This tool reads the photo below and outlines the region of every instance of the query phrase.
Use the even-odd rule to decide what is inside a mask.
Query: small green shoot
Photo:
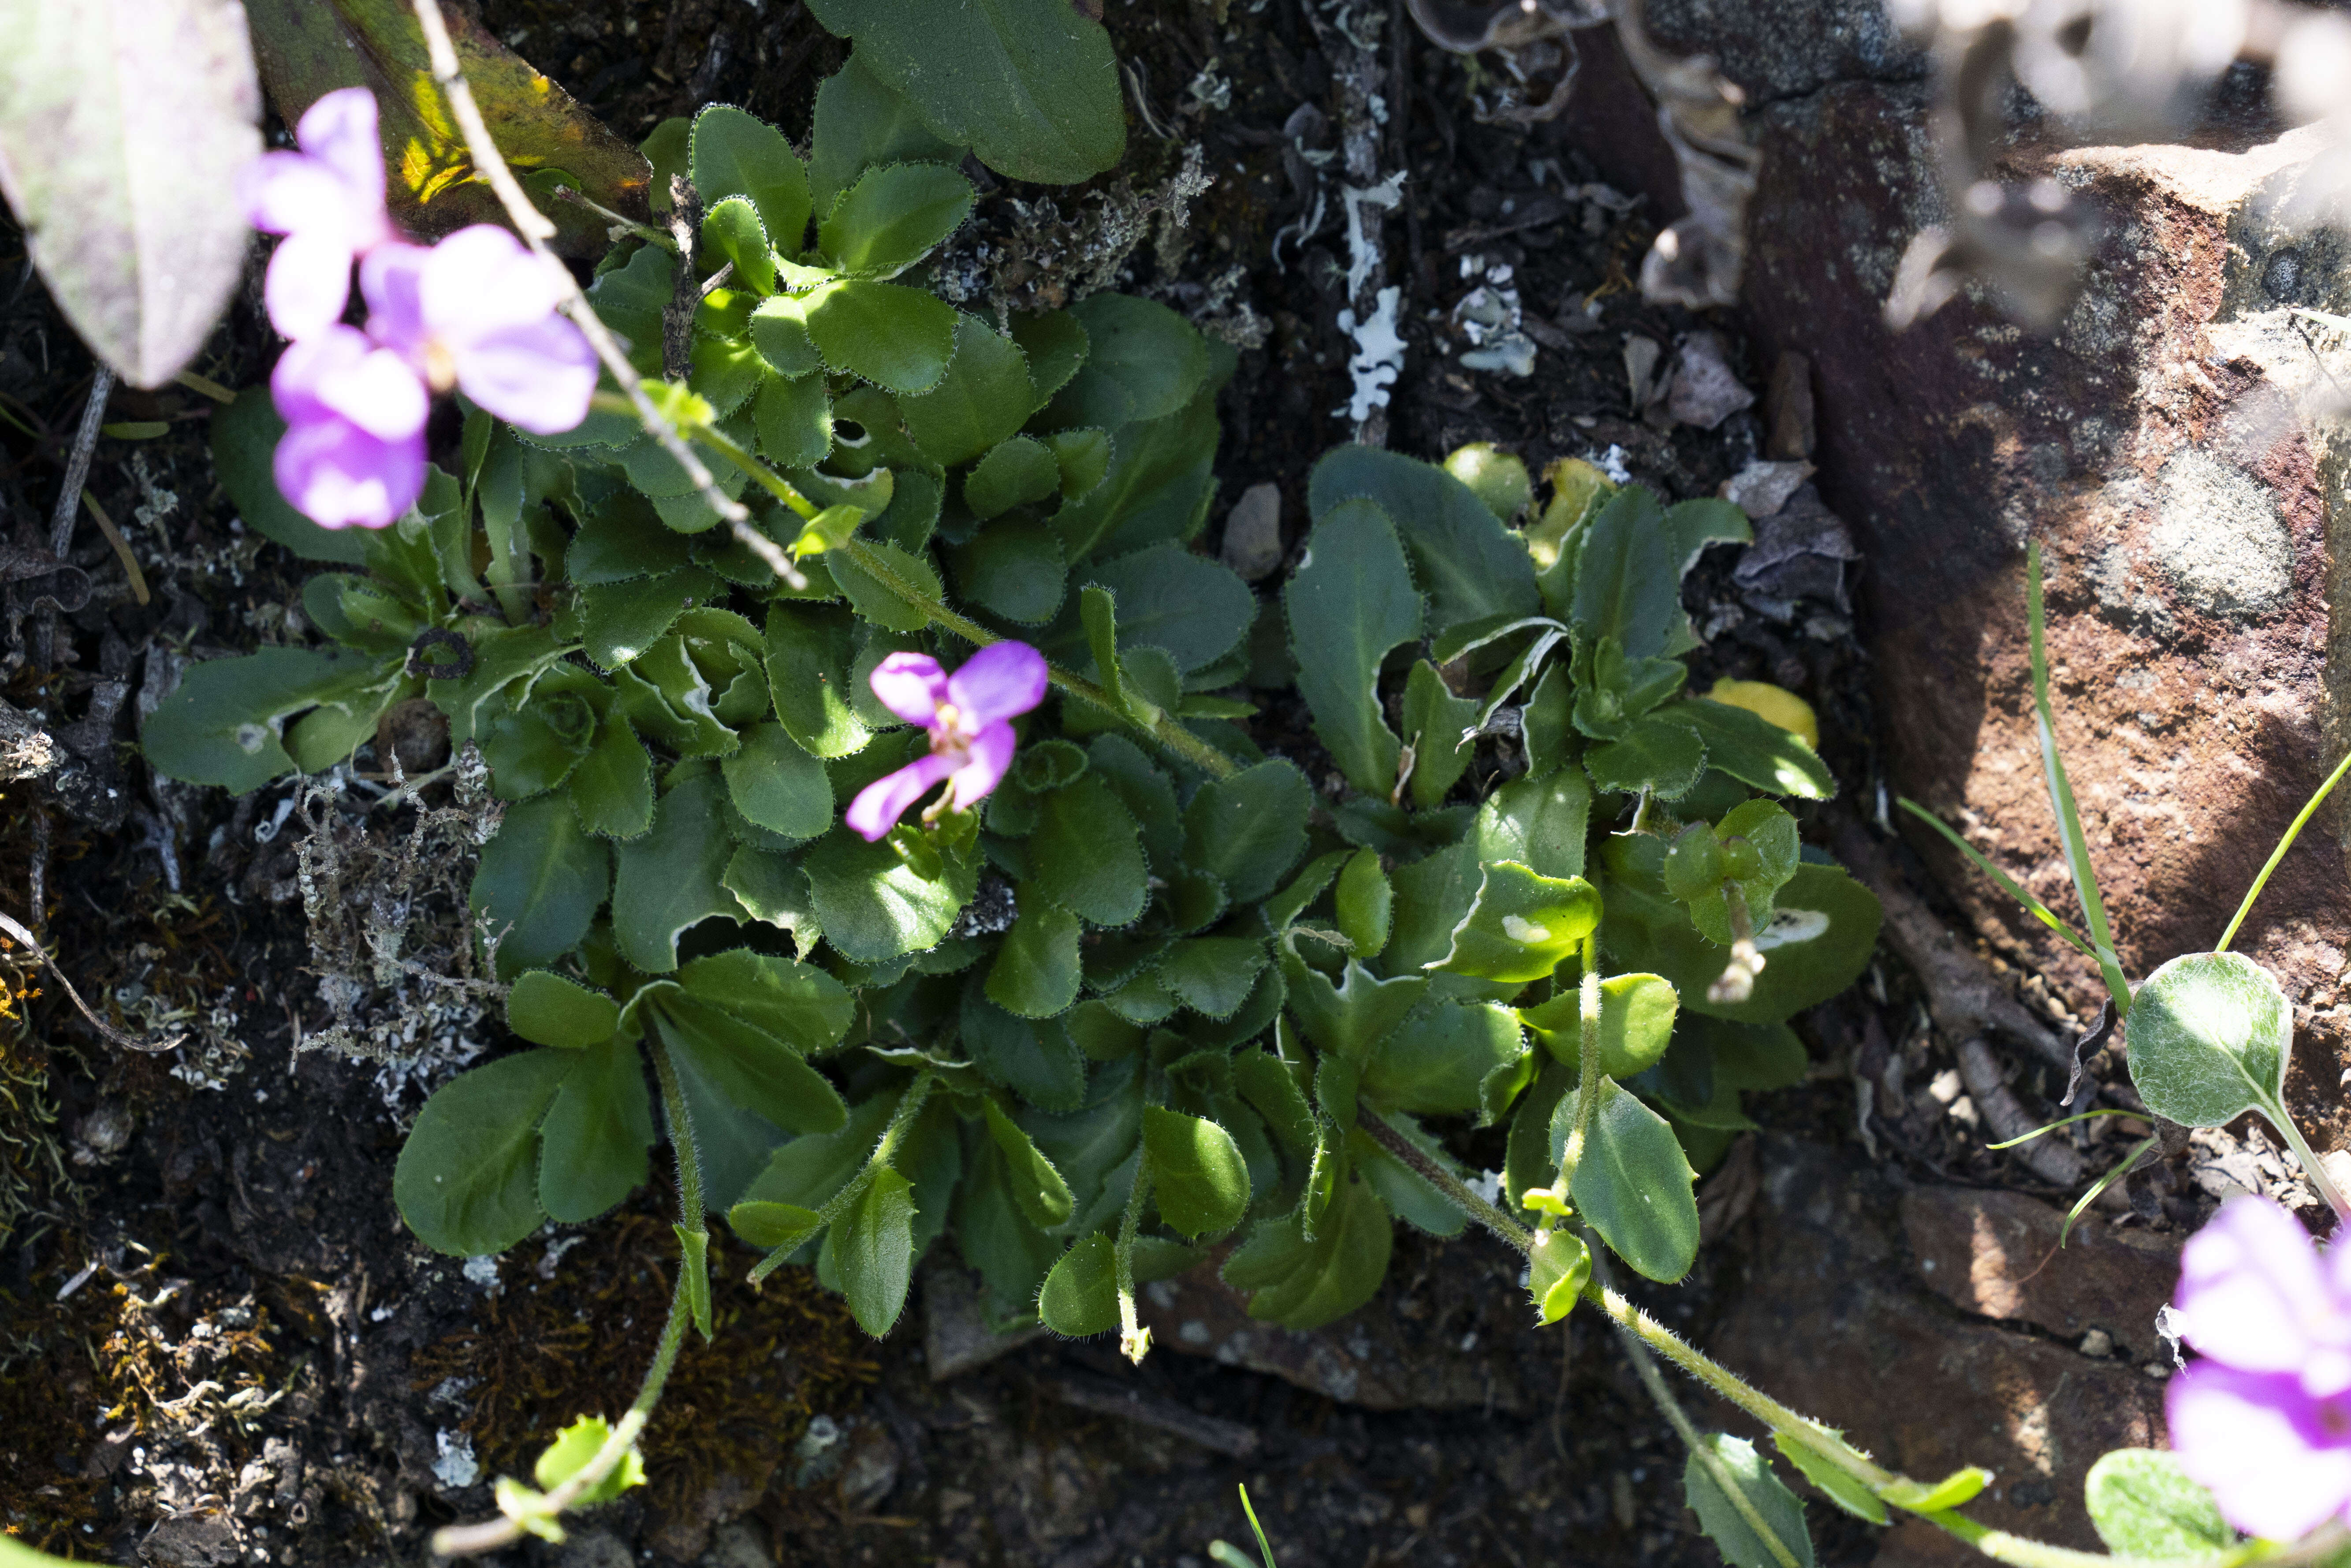
[[[1207,1549],[1209,1557],[1222,1568],[1279,1568],[1249,1498],[1246,1484],[1238,1487],[1241,1504],[1258,1544],[1262,1563],[1252,1563],[1241,1550],[1220,1539],[1212,1542]]]

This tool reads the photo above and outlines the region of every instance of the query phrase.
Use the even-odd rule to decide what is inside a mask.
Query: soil
[[[436,1082],[501,1039],[496,1020],[458,1000],[377,997],[413,1036],[382,1062],[303,1049],[331,1014],[296,882],[290,785],[235,800],[154,779],[131,745],[136,716],[179,662],[298,638],[299,563],[241,528],[212,476],[200,394],[117,392],[111,419],[162,423],[163,434],[101,441],[89,486],[143,567],[143,599],[93,528],[76,535],[94,591],[65,622],[60,674],[25,655],[38,617],[10,625],[6,698],[66,739],[80,785],[8,785],[0,822],[0,909],[26,908],[81,992],[135,1030],[184,1032],[177,1050],[144,1055],[100,1041],[18,951],[0,1025],[0,1528],[53,1553],[155,1564],[413,1563],[434,1526],[492,1512],[491,1489],[574,1415],[626,1405],[667,1301],[673,1247],[662,1189],[594,1227],[555,1228],[489,1267],[431,1256],[404,1236],[389,1197],[402,1128]],[[1285,1568],[1379,1563],[1716,1563],[1680,1500],[1681,1451],[1594,1321],[1533,1337],[1496,1246],[1406,1236],[1372,1317],[1436,1348],[1508,1344],[1510,1397],[1448,1408],[1374,1408],[1174,1350],[1130,1370],[1108,1344],[1032,1341],[951,1381],[930,1379],[919,1301],[887,1340],[865,1340],[838,1302],[788,1270],[755,1294],[721,1258],[716,1343],[690,1344],[645,1447],[650,1483],[517,1563],[1202,1563],[1211,1539],[1247,1540],[1233,1488],[1246,1482]],[[1431,458],[1467,440],[1494,441],[1539,468],[1560,456],[1616,461],[1673,498],[1710,494],[1760,447],[1762,405],[1706,431],[1646,423],[1627,407],[1625,340],[1721,332],[1741,381],[1761,390],[1772,367],[1746,361],[1736,322],[1646,304],[1627,280],[1652,236],[1645,209],[1562,195],[1594,177],[1563,131],[1481,126],[1469,113],[1464,65],[1409,37],[1385,146],[1410,175],[1384,239],[1406,295],[1407,367],[1390,408],[1390,444]],[[1157,189],[1196,147],[1214,184],[1135,255],[1122,286],[1159,295],[1247,345],[1223,402],[1222,494],[1273,481],[1294,549],[1312,459],[1351,434],[1336,211],[1311,233],[1284,124],[1301,102],[1334,111],[1331,60],[1300,0],[1133,0],[1108,13],[1134,106],[1129,167],[1093,191],[1051,194],[1065,214]],[[843,52],[790,0],[486,0],[489,26],[625,136],[716,99],[804,131],[813,86]],[[1867,814],[1877,789],[1866,653],[1837,602],[1782,619],[1744,600],[1720,551],[1689,580],[1689,608],[1712,638],[1692,674],[1772,679],[1814,703],[1844,793]],[[0,308],[0,528],[42,537],[91,366],[4,229],[11,287]],[[1813,1081],[1751,1106],[1769,1132],[1844,1147],[1856,1143],[1855,1057],[1904,1058],[1914,1087],[1949,1068],[1907,975],[1889,956],[1855,992],[1800,1021],[1819,1063]],[[1887,1106],[1870,1155],[1898,1175],[2032,1189],[2031,1178],[1932,1100]],[[1478,287],[1514,290],[1541,348],[1531,377],[1462,369],[1455,307]],[[1730,1214],[1687,1282],[1636,1292],[1701,1341],[1753,1266]],[[255,273],[195,371],[231,388],[263,381],[271,357]],[[1874,1532],[1814,1507],[1821,1562],[1869,1561]],[[408,829],[349,801],[326,808],[343,837],[388,846]],[[1718,1212],[1756,1183],[1751,1147],[1708,1183]],[[1021,189],[997,188],[977,220],[1010,231]],[[419,919],[448,943],[458,903],[444,890]],[[1499,1165],[1499,1134],[1461,1135],[1463,1155]],[[2147,1222],[2173,1228],[2196,1211],[2179,1197]],[[2062,1091],[2026,1073],[2027,1103]]]

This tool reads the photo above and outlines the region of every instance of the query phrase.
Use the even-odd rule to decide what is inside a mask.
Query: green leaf
[[[1680,998],[1671,983],[1654,974],[1627,974],[1607,977],[1601,982],[1600,1071],[1614,1079],[1628,1079],[1650,1068],[1664,1056],[1672,1040]],[[1570,988],[1538,1006],[1520,1009],[1519,1018],[1558,1061],[1573,1070],[1581,1065],[1581,996]]]
[[[1571,766],[1512,780],[1490,796],[1479,811],[1475,830],[1479,856],[1488,860],[1510,859],[1520,862],[1542,875],[1560,879],[1583,874],[1592,793],[1583,770]]]
[[[1394,894],[1376,852],[1366,848],[1350,858],[1339,877],[1334,895],[1337,922],[1341,932],[1352,945],[1352,954],[1360,958],[1375,957],[1385,946],[1390,933]]]
[[[1142,914],[1147,896],[1147,870],[1134,819],[1101,779],[1090,775],[1045,796],[1040,803],[1038,826],[1028,840],[1031,856],[1030,883],[1040,895],[1093,925],[1107,927],[1123,925]]]
[[[1099,1233],[1084,1237],[1055,1263],[1046,1277],[1038,1299],[1039,1312],[1047,1328],[1065,1336],[1081,1337],[1107,1333],[1119,1328],[1121,1316],[1116,1281],[1115,1247],[1110,1236]]]
[[[912,105],[934,134],[955,146],[969,145],[988,167],[1016,179],[1051,183],[1075,183],[1115,166],[1124,149],[1124,112],[1113,52],[1104,28],[1059,0],[1002,0],[945,11],[918,0],[818,0],[811,9],[828,30],[856,40],[858,59]]]
[[[1613,638],[1629,659],[1640,660],[1663,654],[1679,612],[1679,576],[1663,512],[1652,493],[1641,486],[1627,486],[1614,494],[1577,534],[1574,601],[1572,620],[1586,644],[1595,645],[1602,637]]]
[[[489,916],[491,934],[503,934],[496,956],[501,976],[551,965],[573,948],[584,936],[611,886],[611,854],[603,841],[589,836],[563,796],[546,796],[508,807],[498,832],[483,850],[471,884],[469,902],[474,913]]]
[[[1292,956],[1283,959],[1290,986],[1289,1007],[1301,1030],[1317,1050],[1353,1063],[1362,1062],[1404,1019],[1426,993],[1430,983],[1425,976],[1404,976],[1380,980],[1356,960],[1349,959],[1341,982],[1335,985],[1326,977]]]
[[[1254,903],[1272,891],[1305,851],[1308,818],[1313,803],[1312,788],[1294,764],[1276,759],[1257,764],[1228,777],[1202,784],[1184,810],[1185,860],[1190,866],[1220,878],[1235,904]]]
[[[1160,981],[1181,1004],[1214,1019],[1230,1019],[1250,997],[1267,957],[1262,942],[1248,937],[1209,936],[1186,938],[1172,944],[1155,971]]]
[[[862,1191],[827,1233],[825,1250],[833,1261],[852,1313],[864,1331],[877,1339],[887,1333],[903,1309],[911,1276],[914,1209],[912,1183],[887,1165],[876,1168]]]
[[[1694,1453],[1685,1464],[1685,1495],[1704,1530],[1733,1568],[1811,1568],[1815,1560],[1800,1500],[1776,1478],[1764,1457],[1747,1440],[1722,1434],[1708,1434],[1702,1438],[1715,1464]],[[1717,1466],[1739,1494],[1736,1502],[1719,1481]]]
[[[1248,1207],[1250,1187],[1247,1165],[1232,1135],[1217,1123],[1154,1106],[1144,1107],[1141,1136],[1151,1163],[1154,1198],[1165,1221],[1187,1239],[1223,1233],[1238,1224]]]
[[[1016,343],[992,329],[977,317],[962,313],[956,319],[953,357],[939,385],[899,402],[907,434],[933,462],[951,467],[971,461],[1018,433],[1037,401],[1024,354]]]
[[[2210,1492],[2189,1478],[2175,1452],[2126,1448],[2105,1454],[2090,1468],[2085,1483],[2085,1500],[2094,1527],[2112,1552],[2146,1560],[2201,1559],[2218,1555],[2239,1544],[2236,1532],[2227,1524]]]
[[[0,61],[0,182],[49,294],[85,342],[136,388],[161,387],[197,353],[235,292],[250,244],[242,204],[222,196],[259,153],[259,96],[242,9],[223,5],[179,5],[155,10],[11,4],[0,26],[12,42]]]
[[[1064,601],[1067,580],[1058,538],[1047,524],[1011,517],[980,531],[973,540],[951,552],[948,559],[962,598],[1004,618],[1033,625],[1050,621]]]
[[[957,314],[952,307],[925,290],[888,283],[861,279],[836,279],[790,301],[830,370],[856,375],[894,394],[919,393],[937,385],[953,354]]]
[[[1521,983],[1545,977],[1598,926],[1603,910],[1599,893],[1583,877],[1546,878],[1516,862],[1501,862],[1484,865],[1481,885],[1468,916],[1453,930],[1448,956],[1426,968],[1482,979]]]
[[[819,229],[819,245],[835,267],[852,275],[890,278],[916,263],[961,226],[970,214],[974,195],[970,182],[953,168],[942,162],[898,162],[870,169],[842,193]],[[1025,371],[1020,393],[1027,394]]]
[[[1937,1512],[1963,1506],[1983,1491],[1994,1479],[1992,1473],[1980,1467],[1968,1467],[1950,1474],[1938,1482],[1929,1484],[1905,1480],[1885,1487],[1879,1494],[1886,1502],[1910,1511]]]
[[[1799,737],[1743,708],[1698,698],[1669,706],[1660,716],[1696,728],[1706,746],[1708,765],[1759,789],[1805,800],[1828,800],[1835,794],[1834,779],[1811,746]]]
[[[710,104],[695,117],[689,152],[691,178],[706,212],[731,196],[746,196],[754,204],[767,237],[789,257],[799,255],[810,214],[810,199],[805,170],[781,132],[738,108]]]
[[[820,86],[816,99],[809,175],[820,208],[828,208],[834,196],[871,166],[903,161],[958,162],[961,149],[939,139],[925,127],[912,102],[872,72],[853,50],[841,70]]]
[[[1667,1284],[1683,1278],[1695,1260],[1700,1228],[1692,1187],[1695,1176],[1669,1124],[1639,1100],[1604,1076],[1586,1147],[1573,1176],[1571,1195],[1577,1208],[1614,1250],[1642,1275]],[[1573,1091],[1562,1099],[1551,1124],[1551,1155],[1556,1166],[1575,1120],[1577,1095]]]
[[[789,839],[810,839],[825,831],[832,821],[833,798],[823,763],[801,747],[779,724],[768,720],[741,731],[741,749],[720,762],[730,800],[748,822]]]
[[[927,612],[895,594],[841,553],[832,551],[825,557],[833,576],[858,615],[889,631],[904,633],[917,632],[928,624]],[[942,597],[943,590],[936,574],[927,559],[887,542],[874,541],[869,546],[902,580],[909,583],[935,601]]]
[[[1337,504],[1317,520],[1300,567],[1283,590],[1293,652],[1299,663],[1298,689],[1314,716],[1314,729],[1352,786],[1384,798],[1395,783],[1400,745],[1383,716],[1377,687],[1380,668],[1389,651],[1421,636],[1421,602],[1390,517],[1380,507],[1365,499]]]
[[[759,452],[778,465],[787,467],[805,467],[822,461],[831,450],[834,437],[831,403],[822,378],[811,375],[794,381],[774,376],[762,382],[752,404]]]
[[[541,1126],[538,1194],[549,1217],[564,1223],[580,1223],[597,1218],[622,1202],[651,1174],[647,1152],[656,1136],[642,1058],[634,1040],[606,1037],[580,1051]]]
[[[1029,372],[1040,406],[1067,385],[1081,368],[1090,351],[1090,336],[1084,325],[1071,311],[1057,309],[1014,316],[1009,330],[1029,359]]]
[[[778,719],[794,740],[812,755],[823,758],[844,758],[863,749],[872,731],[852,711],[848,673],[853,658],[852,620],[848,612],[835,607],[771,605],[766,622],[767,665]]]
[[[618,1029],[621,1010],[608,995],[547,970],[531,970],[517,976],[506,1001],[506,1020],[517,1034],[538,1044],[580,1050],[601,1042]]]
[[[806,382],[824,367],[824,361],[810,334],[803,300],[778,297],[761,300],[749,319],[749,337],[758,354],[777,375],[797,384]],[[826,401],[824,386],[820,379],[806,389],[820,402]],[[830,445],[830,420],[825,423]]]
[[[1708,941],[1691,928],[1686,908],[1667,896],[1652,873],[1629,879],[1614,868],[1602,885],[1606,911],[1601,935],[1604,949],[1626,967],[1656,972],[1672,983],[1688,1010],[1743,1022],[1773,1024],[1840,992],[1861,974],[1874,949],[1882,914],[1875,895],[1835,867],[1802,863],[1776,897],[1771,923],[1758,933],[1757,943],[1767,963],[1746,1003],[1708,1001],[1706,991],[1729,962],[1728,947]]]
[[[238,392],[234,402],[213,412],[210,423],[210,446],[216,476],[245,525],[304,559],[360,565],[367,560],[367,529],[325,529],[293,509],[277,486],[272,467],[274,450],[287,428],[276,412],[266,387],[250,387]]]
[[[601,1416],[581,1416],[561,1430],[555,1442],[541,1453],[534,1466],[534,1480],[541,1490],[552,1490],[588,1466],[610,1438],[611,1429]],[[613,1500],[628,1489],[644,1484],[645,1471],[638,1448],[632,1444],[616,1466],[599,1482],[575,1495],[572,1506],[585,1508]]]
[[[1309,509],[1318,525],[1346,500],[1362,497],[1377,503],[1393,521],[1430,601],[1428,622],[1433,636],[1488,616],[1531,616],[1541,608],[1531,564],[1520,538],[1504,528],[1475,493],[1439,467],[1393,453],[1362,445],[1340,445],[1318,462],[1310,479]]]
[[[507,1057],[460,1074],[434,1092],[413,1125],[395,1166],[393,1197],[409,1228],[423,1244],[449,1256],[496,1255],[536,1230],[545,1217],[537,1197],[538,1128],[565,1079],[580,1060],[573,1052],[541,1049]]]
[[[775,261],[769,239],[757,209],[747,196],[733,196],[717,202],[705,211],[700,235],[704,246],[735,266],[731,277],[737,283],[764,294],[773,293],[776,284]],[[720,413],[731,411],[731,406],[711,399]],[[708,396],[710,392],[695,378],[695,390]]]
[[[1160,543],[1191,541],[1204,525],[1216,486],[1214,467],[1218,434],[1214,396],[1205,390],[1191,403],[1162,418],[1123,425],[1116,428],[1112,461],[1102,480],[1078,499],[1066,502],[1051,519],[1071,561],[1094,555],[1111,556]]]
[[[983,1102],[983,1111],[989,1134],[1002,1157],[1011,1196],[1030,1222],[1040,1228],[1050,1228],[1068,1221],[1073,1209],[1073,1197],[1064,1178],[1018,1124],[1006,1115],[992,1097]]]
[[[159,772],[188,783],[214,784],[240,795],[297,769],[279,733],[287,717],[324,702],[351,710],[366,705],[371,714],[381,705],[371,690],[398,678],[399,669],[340,650],[316,652],[289,647],[266,647],[248,656],[190,664],[177,687],[147,719],[140,738],[147,758]]]
[[[1210,371],[1209,351],[1196,329],[1166,306],[1134,296],[1106,292],[1092,295],[1071,308],[1068,315],[1083,328],[1088,350],[1071,379],[1055,394],[1049,418],[1056,426],[1110,426],[1164,418],[1186,407],[1201,389]]]
[[[998,950],[984,984],[988,998],[1016,1017],[1033,1019],[1055,1018],[1076,1001],[1081,981],[1080,947],[1081,926],[1078,917],[1037,894],[1017,898],[1019,915]]]
[[[622,957],[648,973],[665,974],[677,968],[677,939],[685,930],[709,917],[735,917],[740,908],[721,880],[735,847],[719,810],[725,789],[716,769],[703,762],[685,773],[659,799],[649,832],[616,845],[613,889],[613,936]]]
[[[1886,1506],[1859,1479],[1807,1446],[1776,1431],[1772,1438],[1779,1452],[1841,1510],[1879,1526],[1888,1523]]]
[[[1647,716],[1628,725],[1621,737],[1585,752],[1584,767],[1596,790],[1632,793],[1646,790],[1663,800],[1676,800],[1696,787],[1705,771],[1707,755],[1704,744],[1691,726],[1661,716]]]
[[[729,1009],[683,988],[663,988],[648,997],[664,1040],[684,1056],[729,1103],[793,1133],[822,1135],[839,1131],[846,1122],[846,1107],[831,1083],[787,1043]]]
[[[1042,438],[1054,455],[1061,472],[1061,491],[1065,499],[1077,500],[1090,494],[1104,478],[1114,453],[1114,441],[1107,431],[1096,428],[1080,428],[1054,432]]]
[[[643,834],[651,825],[655,802],[650,756],[632,727],[616,716],[603,724],[591,747],[569,776],[569,797],[581,827],[587,831],[603,838],[629,839]]]
[[[974,516],[985,521],[1018,506],[1040,501],[1058,492],[1061,480],[1059,465],[1050,449],[1033,436],[1014,436],[992,447],[964,478],[963,498]]]
[[[2276,1121],[2282,1114],[2283,1087],[2292,1040],[2294,1011],[2270,971],[2240,953],[2188,954],[2164,964],[2140,986],[2130,1010],[2128,1062],[2133,1082],[2149,1110],[2169,1121],[2200,1128],[2222,1125],[2251,1109],[2261,1109]]]
[[[1298,1213],[1262,1219],[1226,1260],[1221,1276],[1229,1286],[1250,1293],[1249,1315],[1298,1331],[1311,1331],[1341,1318],[1368,1301],[1384,1278],[1394,1242],[1393,1226],[1384,1205],[1367,1185],[1343,1176],[1337,1180],[1329,1207],[1309,1240]]]
[[[1376,1108],[1421,1114],[1453,1114],[1481,1110],[1481,1088],[1490,1073],[1519,1060],[1523,1049],[1519,1020],[1509,1009],[1492,1003],[1440,1001],[1414,1013],[1373,1049],[1361,1081],[1361,1092]]]
[[[1246,634],[1258,609],[1254,596],[1238,576],[1218,563],[1169,544],[1144,549],[1085,568],[1075,580],[1108,588],[1116,601],[1118,641],[1122,653],[1144,646],[1165,650],[1185,674],[1204,669],[1233,650]],[[1067,616],[1052,642],[1073,652],[1079,637]]]
[[[742,947],[691,959],[679,969],[676,979],[693,998],[722,1009],[808,1056],[840,1043],[857,1011],[850,992],[825,972],[789,958]]]
[[[1787,811],[1771,800],[1749,800],[1725,815],[1712,831],[1725,846],[1724,871],[1731,870],[1729,840],[1742,839],[1754,849],[1761,868],[1746,877],[1734,877],[1755,928],[1761,933],[1771,925],[1776,893],[1794,875],[1800,862],[1801,848],[1796,822]],[[1726,899],[1719,877],[1696,896],[1687,898],[1692,923],[1708,940],[1727,947],[1732,940]]]
[[[1453,696],[1434,664],[1423,659],[1414,664],[1406,683],[1402,718],[1405,744],[1414,748],[1415,758],[1409,786],[1413,804],[1424,809],[1438,806],[1473,760],[1473,749],[1460,743],[1465,731],[1474,725],[1479,705],[1475,699]]]
[[[1529,1286],[1541,1324],[1548,1325],[1568,1317],[1591,1275],[1592,1259],[1581,1239],[1562,1229],[1542,1233],[1530,1255]]]
[[[420,607],[388,585],[371,578],[339,572],[325,572],[310,578],[303,589],[302,612],[323,632],[349,647],[379,655],[406,655],[410,643],[428,622]]]
[[[910,863],[889,839],[871,845],[844,827],[837,826],[804,853],[811,900],[825,937],[845,956],[858,963],[882,963],[939,943],[971,897],[977,886],[977,867],[969,862],[952,855],[929,873]]]

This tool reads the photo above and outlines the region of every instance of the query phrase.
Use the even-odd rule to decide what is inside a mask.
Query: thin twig
[[[138,603],[143,606],[151,602],[151,593],[142,570],[127,541],[91,492],[86,486],[81,493],[81,498],[110,545],[123,566]]]
[[[533,205],[508,169],[490,133],[463,75],[437,0],[412,0],[423,32],[433,77],[447,99],[477,170],[489,183],[526,244],[557,280],[561,292],[559,308],[575,322],[629,402],[643,427],[679,465],[693,486],[736,536],[794,591],[805,590],[808,581],[781,549],[753,525],[748,509],[719,489],[707,467],[650,401],[640,376],[561,261],[546,246],[556,226]]]
[[[28,929],[4,913],[0,913],[0,933],[20,945],[53,974],[86,1020],[109,1042],[121,1048],[152,1054],[172,1051],[185,1039],[184,1033],[176,1033],[152,1043],[120,1030],[99,1016],[80,996],[54,957],[36,940]]]
[[[75,516],[86,481],[107,404],[117,380],[110,365],[99,362],[72,445],[68,452],[64,481],[52,511],[49,553],[62,562],[68,559]],[[54,605],[44,605],[36,618],[33,654],[37,669],[55,669],[62,664],[57,646],[57,612]]]

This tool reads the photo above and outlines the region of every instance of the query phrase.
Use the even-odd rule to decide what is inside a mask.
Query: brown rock
[[[2262,215],[2309,165],[2315,136],[2243,118],[2199,126],[2181,146],[2062,148],[2019,138],[2003,155],[2007,178],[2053,175],[2105,214],[2106,228],[2078,302],[2053,334],[2034,335],[1967,296],[1903,334],[1880,316],[1903,247],[1939,211],[1923,68],[1864,0],[1797,7],[1797,0],[1657,0],[1647,15],[1661,44],[1708,50],[1746,90],[1764,161],[1751,215],[1745,299],[1760,358],[1792,350],[1812,359],[1822,496],[1859,536],[1864,630],[1876,655],[1892,786],[1939,812],[2045,901],[2074,906],[2040,775],[2026,670],[2022,571],[2025,541],[2044,545],[2058,730],[2126,968],[2137,977],[2175,955],[2207,948],[2343,740],[2342,702],[2351,673],[2351,579],[2329,564],[2345,492],[2343,455],[2299,416],[2330,381],[2289,314],[2297,305],[2340,312],[2351,302],[2351,265],[2329,241],[2292,235]],[[2341,847],[2313,831],[2282,866],[2237,946],[2275,970],[2296,1002],[2303,1038],[2288,1092],[2299,1110],[2335,1123],[2318,1145],[2351,1138],[2339,1077],[2351,1018],[2338,984],[2351,944],[2351,888]],[[2101,991],[2094,971],[1928,833],[1906,830],[1979,926],[2051,976],[2085,1017]],[[1613,179],[1649,193],[1662,222],[1678,208],[1654,137],[1643,140],[1607,48],[1587,50],[1578,142]]]
[[[2090,1216],[2075,1225],[2062,1251],[2058,1246],[2064,1213],[2049,1205],[2016,1193],[1932,1186],[1906,1193],[1899,1207],[1904,1230],[1924,1282],[1955,1307],[1984,1316],[2029,1322],[2076,1342],[2096,1328],[2139,1360],[2160,1353],[2153,1320],[2170,1297],[2178,1277],[2179,1241]]]
[[[2097,1548],[2081,1502],[2086,1469],[2111,1448],[2162,1445],[2161,1382],[2118,1362],[2095,1360],[2040,1338],[1957,1317],[1904,1264],[1892,1184],[1854,1155],[1786,1138],[1764,1137],[1758,1149],[1764,1178],[1749,1249],[1750,1285],[1702,1347],[1773,1396],[1845,1432],[1880,1462],[1917,1479],[1938,1479],[1970,1463],[1991,1469],[1997,1479],[1968,1513],[1992,1526],[2067,1546]],[[1876,1561],[1881,1567],[1980,1561],[1924,1522],[1889,1532]],[[1734,1430],[1752,1432],[1752,1425],[1723,1406],[1717,1416]]]

